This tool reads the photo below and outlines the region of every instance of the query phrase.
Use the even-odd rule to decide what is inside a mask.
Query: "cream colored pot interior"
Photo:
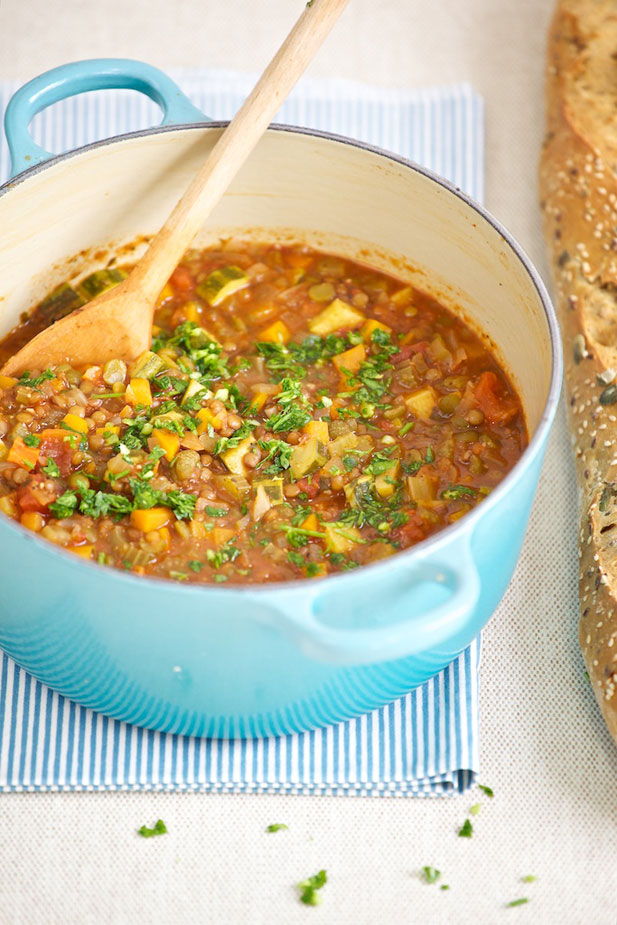
[[[489,337],[523,399],[530,431],[536,431],[550,386],[551,358],[549,331],[539,295],[522,263],[499,233],[471,207],[438,184],[399,163],[352,145],[310,135],[272,130],[265,136],[212,216],[198,243],[204,245],[230,233],[256,239],[298,240],[372,264],[439,296]],[[221,132],[216,128],[174,130],[128,139],[91,148],[16,182],[0,200],[0,333],[8,331],[25,311],[57,283],[108,262],[109,250],[157,230]]]

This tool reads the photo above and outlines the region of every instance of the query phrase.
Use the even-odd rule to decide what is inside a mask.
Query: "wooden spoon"
[[[156,300],[186,250],[268,126],[277,111],[309,63],[347,4],[349,0],[311,0],[283,44],[234,118],[224,132],[189,187],[128,277],[117,286],[39,333],[6,363],[2,370],[4,375],[16,375],[27,369],[37,370],[68,361],[75,365],[100,365],[115,357],[131,361],[150,347],[153,315]]]

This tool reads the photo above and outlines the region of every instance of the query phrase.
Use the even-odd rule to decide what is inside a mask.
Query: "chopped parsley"
[[[37,389],[44,381],[53,379],[55,376],[54,372],[48,368],[35,378],[31,378],[28,370],[23,372],[18,381],[18,385]]]
[[[300,891],[300,901],[307,905],[315,906],[321,903],[322,898],[319,892],[327,882],[327,875],[326,871],[322,869],[318,873],[299,883],[298,887]]]
[[[35,435],[31,434],[27,434],[23,439],[24,444],[29,447],[38,447],[41,442],[40,438]]]
[[[268,421],[268,428],[274,433],[285,432],[303,427],[311,418],[311,414],[306,409],[308,402],[302,391],[300,382],[289,377],[284,377],[281,382],[281,392],[276,396],[277,403],[281,405],[281,410],[274,414]]]
[[[138,831],[138,834],[145,838],[148,838],[168,833],[167,828],[163,820],[159,819],[155,823],[154,827],[150,828],[143,824]]]
[[[462,485],[452,485],[442,491],[440,497],[444,500],[456,500],[464,498],[474,498],[478,494],[476,490],[468,486]]]
[[[293,447],[285,441],[276,439],[266,441],[262,440],[257,443],[262,450],[265,450],[267,455],[263,458],[258,467],[261,469],[269,460],[271,464],[264,470],[264,474],[276,474],[289,468],[291,461],[291,456],[293,451]]]
[[[60,470],[56,463],[53,459],[49,458],[47,464],[43,467],[42,471],[51,477],[60,477]]]
[[[471,815],[476,816],[480,813],[482,807],[481,803],[476,803],[471,806],[469,811]]]
[[[191,560],[188,564],[190,569],[195,573],[199,573],[203,567],[203,563],[198,560]]]
[[[219,508],[209,505],[205,506],[205,513],[212,517],[218,518],[226,516],[230,512],[224,508]]]
[[[538,877],[534,875],[527,875],[522,878],[522,882],[527,883],[532,883],[537,881]]]
[[[216,550],[208,549],[206,555],[208,562],[212,568],[217,569],[228,562],[233,562],[240,554],[240,550],[231,543],[229,543]]]
[[[281,823],[274,823],[267,826],[266,831],[269,833],[275,833],[282,830],[288,830],[289,828],[287,824]]]
[[[432,866],[424,866],[422,870],[425,881],[429,884],[435,883],[441,876],[441,872],[436,868]]]
[[[432,464],[435,458],[433,449],[429,446],[426,450],[425,456],[423,460],[406,462],[402,462],[402,468],[405,474],[409,475],[416,474],[422,466]]]
[[[78,505],[78,499],[75,492],[70,490],[65,492],[49,505],[50,510],[55,517],[59,519],[64,519],[72,516]]]
[[[364,472],[374,476],[378,476],[391,469],[396,465],[397,461],[396,459],[390,458],[393,451],[392,450],[388,450],[374,453],[368,466],[364,467]]]
[[[255,421],[244,421],[237,429],[232,436],[219,438],[214,448],[214,454],[219,455],[227,450],[236,448],[248,436],[249,436],[257,425]]]
[[[491,787],[479,784],[479,788],[484,794],[490,798],[494,797],[494,792],[492,788]]]
[[[530,899],[523,897],[511,901],[507,903],[507,907],[515,907],[523,905],[528,903]]]
[[[467,818],[458,832],[459,837],[471,838],[473,833],[473,827],[471,821]]]
[[[287,551],[287,557],[290,563],[295,565],[299,567],[305,567],[306,561],[300,552],[299,553],[292,549]]]

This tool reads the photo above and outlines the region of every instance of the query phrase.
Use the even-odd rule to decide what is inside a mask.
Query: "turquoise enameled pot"
[[[200,245],[234,233],[256,239],[298,240],[374,264],[440,296],[490,339],[522,397],[531,439],[522,458],[497,489],[461,521],[415,547],[363,569],[322,580],[252,587],[197,587],[137,577],[87,563],[41,539],[6,517],[0,517],[0,646],[33,675],[71,699],[120,719],[169,732],[223,737],[281,734],[335,722],[382,705],[425,681],[451,661],[482,629],[503,595],[517,561],[559,393],[561,362],[557,324],[543,284],[518,244],[483,209],[441,179],[403,159],[348,139],[279,125],[267,133],[202,232]],[[0,189],[0,332],[8,331],[22,312],[55,283],[104,264],[111,252],[156,230],[223,129],[201,115],[166,76],[142,63],[120,60],[80,62],[50,71],[23,87],[10,102],[5,125],[16,175]],[[157,100],[166,114],[161,127],[107,140],[55,157],[34,145],[27,128],[35,112],[70,94],[108,87],[131,87]]]

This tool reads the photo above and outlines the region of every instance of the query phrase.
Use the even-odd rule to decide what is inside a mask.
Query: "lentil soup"
[[[97,563],[178,581],[255,583],[321,576],[361,566],[409,547],[461,517],[488,495],[517,461],[528,442],[522,407],[503,370],[478,336],[438,301],[390,276],[354,262],[304,247],[231,242],[186,254],[158,300],[151,349],[128,367],[121,359],[79,370],[66,365],[24,373],[19,379],[0,376],[0,511],[48,540]],[[128,269],[110,266],[77,283],[60,285],[0,343],[0,365],[36,332],[122,280]]]

